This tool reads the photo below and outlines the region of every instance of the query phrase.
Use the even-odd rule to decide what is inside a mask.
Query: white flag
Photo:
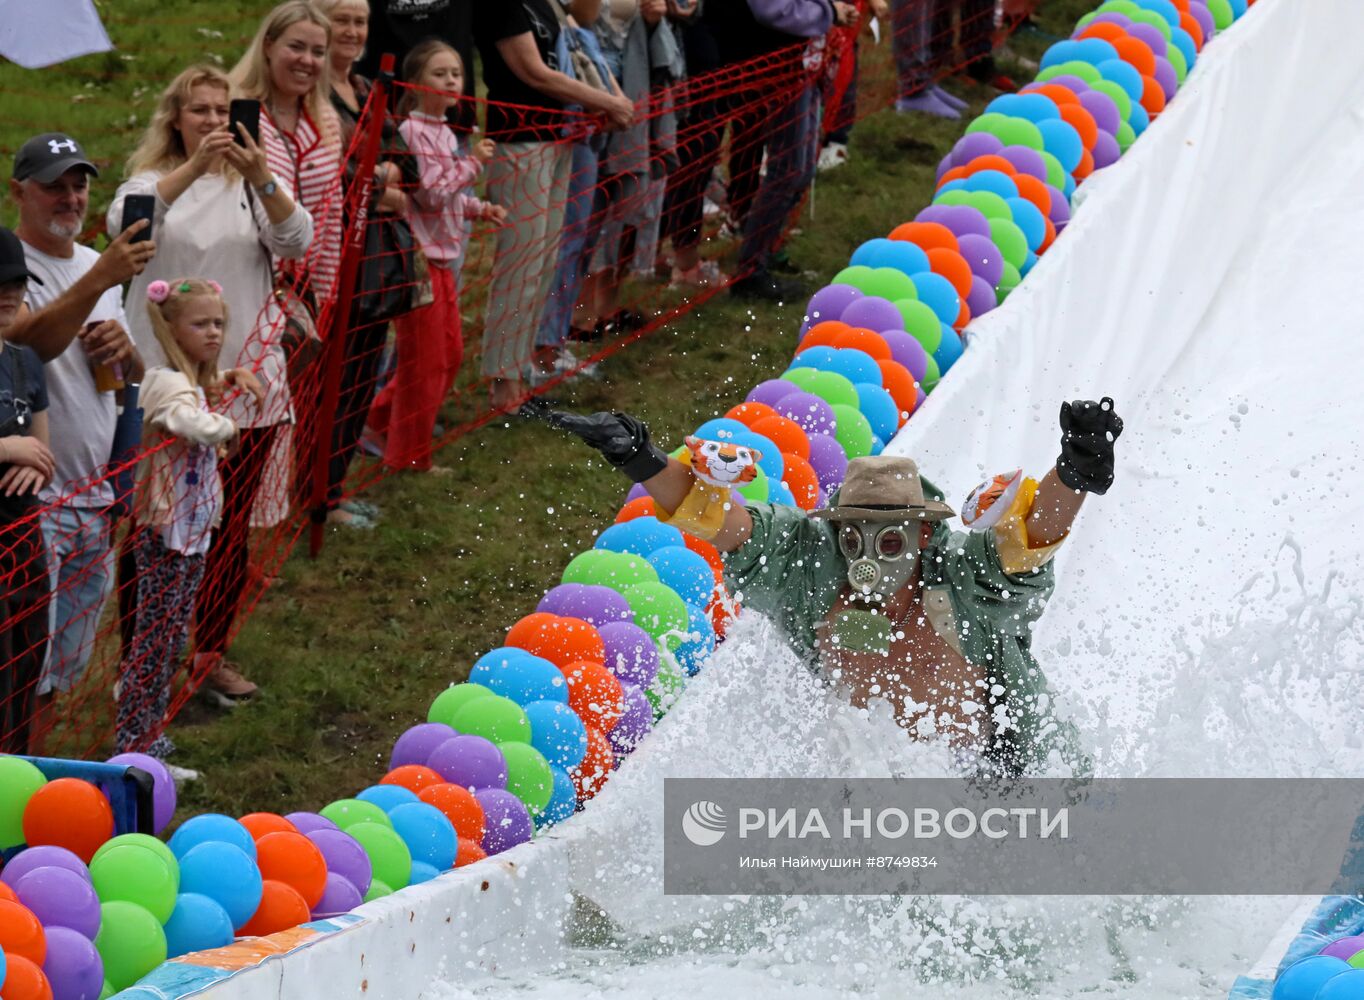
[[[88,54],[109,51],[113,47],[91,0],[0,0],[0,55],[25,68],[36,69]]]

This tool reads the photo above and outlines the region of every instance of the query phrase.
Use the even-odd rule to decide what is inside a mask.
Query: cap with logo
[[[0,286],[22,279],[30,279],[42,284],[42,280],[29,270],[21,241],[13,232],[6,228],[0,226]]]
[[[12,178],[17,181],[32,179],[44,184],[53,182],[68,170],[77,167],[86,168],[93,176],[98,176],[98,169],[89,160],[75,139],[63,133],[43,133],[30,139],[21,146],[15,157]]]

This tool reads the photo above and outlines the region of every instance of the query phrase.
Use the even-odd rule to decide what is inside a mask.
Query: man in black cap
[[[95,371],[140,382],[141,364],[127,332],[120,286],[142,270],[156,252],[153,241],[132,242],[148,223],[139,222],[116,237],[102,255],[76,242],[84,227],[91,177],[99,174],[74,137],[56,132],[35,136],[22,145],[15,158],[9,189],[20,210],[17,234],[22,242],[28,270],[41,280],[27,289],[26,305],[6,335],[11,342],[32,347],[45,364],[55,474],[41,492],[43,533],[46,540],[53,596],[50,607],[51,644],[39,686],[33,744],[39,750],[49,721],[53,691],[69,691],[82,675],[91,654],[101,612],[114,584],[114,560],[111,548],[113,487],[105,473],[112,451],[118,404],[110,381],[98,382]]]

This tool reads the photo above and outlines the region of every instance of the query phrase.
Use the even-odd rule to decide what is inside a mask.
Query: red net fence
[[[270,173],[307,217],[229,170],[202,178],[170,200],[160,182],[177,164],[164,160],[125,179],[107,216],[114,230],[131,194],[156,197],[156,256],[126,291],[112,289],[90,320],[122,319],[148,366],[137,402],[96,382],[77,343],[46,364],[46,411],[7,353],[13,395],[31,397],[29,432],[46,421],[57,470],[40,496],[8,498],[0,534],[0,750],[80,757],[130,750],[166,751],[165,726],[204,683],[285,558],[305,534],[316,554],[328,512],[382,475],[431,466],[433,451],[525,398],[583,372],[739,280],[767,273],[809,189],[821,143],[869,113],[920,93],[935,79],[985,59],[1022,13],[985,0],[907,0],[892,4],[888,44],[849,26],[804,42],[757,29],[745,5],[715,2],[701,19],[665,21],[666,38],[638,18],[573,33],[550,60],[588,84],[622,92],[632,116],[453,97],[433,71],[444,48],[407,63],[415,81],[379,80],[346,111],[306,103],[277,123],[267,102],[259,130]],[[216,377],[192,352],[219,303],[227,303]],[[40,307],[64,291],[58,277],[29,302]],[[62,126],[47,117],[33,132]]]

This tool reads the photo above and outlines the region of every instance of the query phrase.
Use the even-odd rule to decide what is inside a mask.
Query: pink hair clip
[[[211,279],[207,279],[207,283],[214,291],[217,295],[221,296],[223,291],[222,286],[216,281]]]
[[[157,280],[152,282],[148,285],[146,293],[148,300],[159,304],[165,302],[168,298],[170,294],[170,286],[165,280]]]

